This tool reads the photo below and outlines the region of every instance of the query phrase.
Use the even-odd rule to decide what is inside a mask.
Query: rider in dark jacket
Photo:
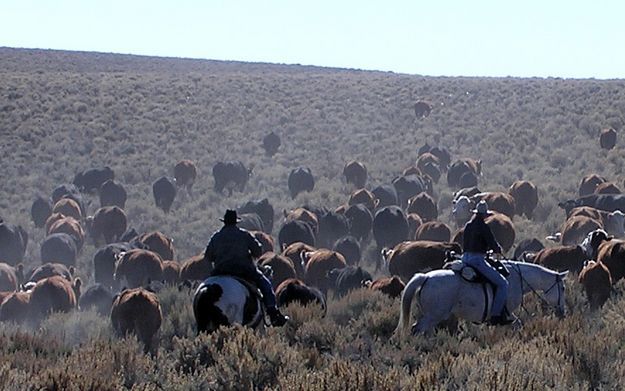
[[[240,221],[235,210],[227,210],[222,221],[224,225],[221,230],[214,233],[209,242],[204,255],[205,259],[214,265],[212,275],[232,275],[254,283],[259,289],[263,296],[263,301],[273,326],[283,326],[289,318],[280,313],[276,305],[276,298],[271,283],[257,267],[253,260],[263,254],[261,244],[246,230],[239,228],[236,224]]]
[[[494,325],[504,325],[512,323],[514,321],[508,318],[505,306],[507,298],[508,282],[497,270],[486,261],[486,254],[490,249],[495,253],[502,253],[501,247],[495,238],[489,226],[485,223],[484,218],[493,213],[488,210],[488,204],[484,201],[480,201],[477,205],[472,219],[466,224],[464,228],[463,249],[464,251],[462,259],[464,263],[474,268],[492,283],[496,288],[491,311],[490,323]]]

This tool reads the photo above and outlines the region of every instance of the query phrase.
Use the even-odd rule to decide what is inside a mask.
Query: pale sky
[[[0,46],[91,51],[178,57],[312,65],[387,71],[435,76],[493,76],[591,78],[625,78],[625,1],[533,0],[518,1],[494,0],[403,0],[393,1],[319,0],[315,1],[243,0],[115,0],[101,1],[79,0],[0,0]]]

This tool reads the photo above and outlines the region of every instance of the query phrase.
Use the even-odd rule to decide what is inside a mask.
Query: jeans
[[[254,277],[255,277],[253,281],[263,295],[263,303],[267,309],[276,308],[276,297],[270,280],[263,274],[258,270]]]
[[[468,252],[470,253],[463,253],[462,260],[465,264],[474,268],[494,285],[496,288],[491,311],[491,316],[498,316],[503,315],[503,310],[507,300],[508,282],[506,279],[489,264],[485,260],[485,254]]]

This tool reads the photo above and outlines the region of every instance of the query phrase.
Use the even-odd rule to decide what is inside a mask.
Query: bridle
[[[550,287],[544,291],[544,295],[541,295],[524,277],[522,273],[521,269],[519,265],[515,263],[514,265],[516,270],[518,273],[521,286],[521,303],[520,307],[529,315],[530,315],[529,311],[525,308],[524,304],[524,300],[523,289],[524,284],[529,287],[531,292],[540,299],[542,303],[549,307],[553,307],[557,314],[560,310],[559,305],[561,299],[563,288],[563,280],[560,275],[556,275],[554,283]],[[544,296],[556,286],[558,287],[558,292],[557,303],[554,307],[546,300]]]

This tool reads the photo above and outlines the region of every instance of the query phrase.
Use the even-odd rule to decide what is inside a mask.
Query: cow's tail
[[[425,274],[418,273],[414,275],[403,290],[401,298],[401,304],[399,321],[395,333],[401,336],[405,335],[410,323],[411,308],[413,299],[418,291],[420,290],[428,278]]]

